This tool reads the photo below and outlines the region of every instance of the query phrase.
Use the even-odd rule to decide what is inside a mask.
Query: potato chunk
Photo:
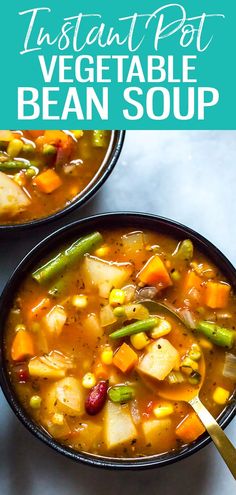
[[[139,364],[137,369],[143,373],[153,378],[160,380],[164,380],[166,377],[179,362],[179,355],[177,351],[167,339],[161,338],[149,346],[147,352],[141,360]]]
[[[133,270],[132,263],[120,263],[105,261],[94,256],[86,255],[84,263],[84,271],[88,284],[96,286],[99,290],[100,296],[106,298],[108,297],[111,289],[114,288],[120,288],[126,283],[130,276]]]
[[[161,419],[159,420],[149,420],[143,423],[143,433],[145,438],[145,442],[155,448],[157,452],[162,452],[167,451],[171,448],[172,438],[171,432],[172,424],[171,419]]]
[[[114,448],[130,441],[137,437],[137,432],[135,427],[129,410],[129,406],[125,405],[115,404],[110,401],[107,402],[106,408],[104,424],[104,436],[106,445],[108,449]]]
[[[84,412],[84,395],[81,384],[76,378],[72,377],[67,377],[59,381],[56,385],[56,393],[58,409],[66,414],[76,416],[81,416]]]
[[[44,404],[46,409],[47,415],[51,416],[56,413],[61,413],[74,416],[81,416],[84,412],[84,393],[81,386],[80,381],[73,377],[66,377],[48,386]]]
[[[28,367],[30,376],[40,378],[57,379],[65,377],[67,370],[73,368],[73,364],[71,360],[66,356],[59,352],[55,351],[51,351],[50,353],[45,355],[33,358],[29,362]]]
[[[9,217],[13,217],[22,211],[26,210],[28,206],[29,206],[31,202],[29,198],[19,185],[10,178],[4,173],[0,171],[0,217],[4,215],[8,215]]]

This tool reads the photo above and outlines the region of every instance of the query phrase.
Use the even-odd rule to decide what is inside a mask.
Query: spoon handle
[[[236,479],[236,450],[235,448],[219,425],[214,418],[202,403],[197,395],[189,402],[199,417],[212,439],[214,443],[225,462],[235,479]]]

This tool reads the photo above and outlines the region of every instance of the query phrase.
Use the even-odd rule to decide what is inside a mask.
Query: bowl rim
[[[136,470],[154,468],[168,465],[185,458],[195,453],[211,442],[211,439],[207,432],[191,444],[183,447],[179,450],[155,455],[136,458],[116,458],[97,455],[84,452],[79,452],[56,441],[41,427],[29,417],[20,403],[11,385],[4,358],[4,324],[8,314],[9,304],[13,293],[17,291],[24,277],[34,265],[55,247],[57,239],[61,245],[66,240],[75,237],[77,230],[80,236],[100,225],[104,231],[109,223],[113,226],[118,222],[118,227],[123,226],[137,227],[143,223],[142,228],[153,229],[158,228],[160,232],[166,232],[170,229],[169,235],[179,239],[186,238],[186,234],[190,237],[201,251],[207,254],[209,258],[214,260],[222,271],[227,274],[235,290],[236,288],[236,270],[232,264],[219,249],[199,233],[181,223],[156,215],[138,212],[111,212],[94,215],[73,222],[51,233],[30,250],[28,254],[22,259],[8,280],[0,297],[0,336],[1,340],[0,347],[0,384],[3,392],[10,406],[23,425],[35,436],[57,452],[76,461],[93,466],[111,469]],[[229,424],[236,414],[236,402],[234,397],[231,402],[222,412],[218,418],[219,423],[223,429]]]
[[[93,197],[108,178],[112,172],[117,162],[123,147],[126,131],[124,130],[111,130],[111,137],[106,154],[98,170],[89,183],[81,192],[76,200],[72,201],[70,204],[59,210],[49,215],[48,216],[22,223],[10,224],[0,224],[0,236],[9,233],[16,233],[30,229],[40,227],[57,220],[79,207],[83,205]],[[96,179],[97,174],[98,178]]]

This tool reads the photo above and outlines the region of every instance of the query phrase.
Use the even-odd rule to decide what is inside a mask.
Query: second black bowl
[[[111,139],[104,159],[97,172],[89,183],[81,192],[76,199],[67,206],[45,217],[39,218],[25,223],[5,224],[0,225],[0,236],[11,233],[16,234],[20,231],[24,231],[33,227],[44,226],[52,221],[60,218],[66,214],[83,205],[94,196],[107,179],[115,167],[123,146],[125,135],[125,131],[121,130],[113,130],[111,133]]]

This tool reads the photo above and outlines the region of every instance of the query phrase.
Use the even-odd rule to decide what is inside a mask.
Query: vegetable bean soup
[[[16,295],[7,321],[5,350],[10,378],[17,395],[27,413],[53,437],[76,450],[117,457],[136,457],[168,452],[195,441],[204,431],[204,427],[189,405],[183,401],[200,389],[201,400],[216,418],[232,398],[236,382],[235,329],[236,322],[235,297],[229,284],[217,267],[197,250],[190,240],[179,241],[153,231],[134,231],[124,228],[119,230],[90,233],[61,248],[28,275]]]
[[[11,224],[24,223],[45,217],[63,209],[76,199],[90,182],[98,171],[105,157],[111,137],[111,132],[98,130],[92,131],[72,130],[74,131],[46,130],[16,131],[0,130],[0,224]]]

